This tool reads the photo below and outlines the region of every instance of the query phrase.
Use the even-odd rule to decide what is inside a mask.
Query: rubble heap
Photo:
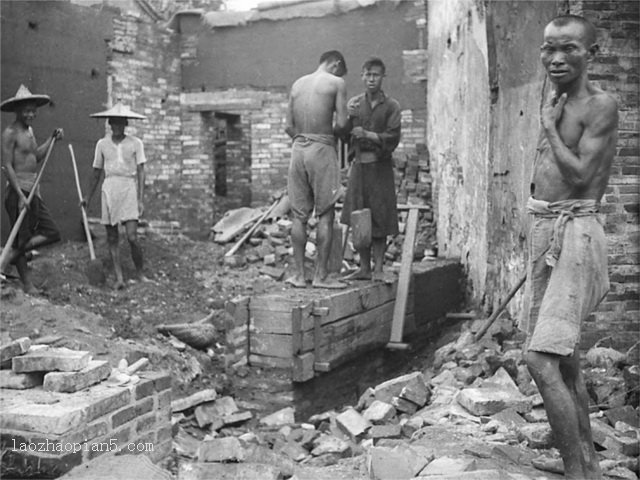
[[[173,402],[174,447],[179,456],[179,476],[186,479],[227,478],[295,479],[305,466],[325,466],[339,463],[350,457],[361,458],[359,478],[395,480],[421,478],[456,479],[512,479],[539,478],[542,473],[537,468],[560,472],[562,468],[540,396],[523,362],[521,346],[517,339],[505,340],[500,344],[490,338],[475,342],[473,330],[468,326],[455,341],[443,346],[436,352],[433,366],[424,372],[416,371],[384,382],[364,392],[356,405],[312,416],[305,422],[296,422],[293,409],[289,407],[263,418],[253,419],[248,407],[242,409],[229,397],[216,398],[215,391],[198,392],[200,396]],[[597,404],[592,406],[591,420],[595,444],[603,471],[608,477],[635,479],[638,466],[640,419],[637,404],[631,404],[637,396],[638,368],[638,344],[625,354],[602,346],[593,347],[586,356],[589,391]],[[443,438],[453,438],[458,444],[445,448]]]

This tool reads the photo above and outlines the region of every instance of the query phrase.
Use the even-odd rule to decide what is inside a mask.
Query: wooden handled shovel
[[[81,208],[83,224],[90,254],[90,261],[85,270],[87,276],[91,285],[98,286],[103,285],[106,280],[103,268],[102,262],[96,258],[93,242],[84,205],[81,204]],[[74,170],[74,175],[80,202],[82,202],[83,198],[76,161],[73,148],[71,144],[68,145]]]
[[[38,186],[56,140],[55,136],[54,136],[47,150],[43,161],[27,199],[27,203],[23,207],[10,233],[6,243],[0,255],[0,266],[4,267],[7,257],[18,234],[21,225],[27,212],[28,207],[32,200],[38,189]]]

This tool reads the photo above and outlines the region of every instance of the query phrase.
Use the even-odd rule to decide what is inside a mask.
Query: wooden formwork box
[[[258,295],[250,298],[248,305],[248,360],[250,365],[291,369],[292,381],[301,382],[309,380],[318,372],[328,371],[364,351],[386,344],[389,340],[397,287],[397,283],[362,283],[362,285],[338,291],[311,289],[307,291],[288,291],[284,293]],[[413,298],[410,290],[407,312],[407,332],[413,327]]]

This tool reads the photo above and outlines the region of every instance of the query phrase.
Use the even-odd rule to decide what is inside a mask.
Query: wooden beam
[[[398,282],[398,287],[394,309],[391,333],[390,344],[397,344],[402,343],[405,318],[411,273],[411,269],[413,261],[418,215],[418,208],[411,208],[409,212],[403,246],[400,272]]]

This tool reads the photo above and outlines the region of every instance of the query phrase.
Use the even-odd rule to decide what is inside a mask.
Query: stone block
[[[358,437],[362,435],[371,427],[371,423],[361,415],[353,408],[348,408],[336,417],[336,423],[341,430],[353,440],[356,441]]]
[[[485,383],[487,382],[493,384],[498,385],[507,389],[518,390],[518,386],[509,373],[502,366],[497,369],[493,376],[486,380]]]
[[[44,375],[43,390],[59,392],[72,393],[86,388],[108,378],[111,372],[111,368],[107,361],[90,361],[87,367],[77,372],[50,372]]]
[[[605,415],[611,424],[612,425],[616,425],[617,421],[621,421],[631,426],[636,428],[640,428],[640,416],[637,410],[630,405],[624,405],[626,406],[605,410],[604,413]]]
[[[420,472],[420,476],[455,475],[465,472],[473,471],[477,469],[476,460],[468,458],[440,457],[431,462]]]
[[[374,424],[383,424],[389,421],[395,416],[396,412],[395,408],[391,404],[377,400],[374,400],[369,406],[363,413],[364,419]]]
[[[307,450],[301,445],[295,442],[283,442],[277,449],[278,452],[282,454],[296,462],[299,462],[310,456],[309,455],[309,451]]]
[[[395,397],[392,401],[392,404],[397,411],[411,415],[415,414],[418,410],[418,406],[412,402],[399,397]]]
[[[293,441],[300,444],[305,448],[309,450],[313,449],[313,443],[316,438],[320,435],[320,432],[314,428],[315,429],[301,428],[296,428],[298,429],[293,429],[287,437],[287,441]]]
[[[399,445],[392,448],[386,447],[373,447],[368,450],[367,455],[367,464],[370,478],[378,480],[401,480],[414,478],[434,458],[433,454],[423,449],[414,448],[407,445]]]
[[[553,434],[548,423],[535,423],[533,424],[527,424],[517,427],[517,435],[520,442],[526,442],[529,447],[533,449],[548,449],[554,446],[553,438]]]
[[[55,371],[62,371],[66,372],[73,371],[78,371],[87,367],[91,358],[90,352],[84,351],[77,351],[64,348],[42,348],[37,350],[32,349],[25,354],[12,359],[12,371],[19,373],[42,371],[48,372]]]
[[[29,351],[31,344],[31,340],[27,337],[22,337],[6,344],[0,345],[0,364],[15,357],[24,354]]]
[[[419,388],[419,383],[425,384],[424,378],[421,372],[413,372],[384,382],[378,385],[374,389],[374,395],[376,399],[391,404],[394,397],[399,396],[403,389],[409,385],[413,385],[417,388]]]
[[[265,446],[259,445],[249,445],[244,452],[244,460],[247,464],[254,463],[266,464],[275,466],[281,471],[283,476],[287,478],[293,475],[295,467],[295,463],[291,459],[284,455],[274,451]]]
[[[178,477],[181,480],[208,480],[212,479],[221,480],[278,480],[282,479],[281,471],[276,466],[258,463],[244,463],[232,464],[188,462],[180,462]]]
[[[527,422],[515,409],[509,408],[499,412],[490,417],[494,420],[506,426],[507,428],[511,428],[526,424]]]
[[[417,382],[412,382],[405,386],[400,392],[399,397],[400,398],[407,400],[415,404],[419,407],[424,406],[429,400],[431,395],[431,391],[427,386],[424,381],[415,381]]]
[[[374,425],[369,429],[367,433],[367,437],[373,439],[374,441],[383,438],[400,438],[402,435],[402,427],[398,424],[389,424],[385,425]]]
[[[417,431],[424,426],[425,422],[421,416],[414,416],[405,422],[401,424],[401,430],[403,435],[410,438]]]
[[[479,416],[488,415],[492,415],[507,408],[512,408],[519,413],[524,413],[530,411],[532,407],[531,399],[527,397],[522,396],[517,390],[513,391],[499,388],[468,388],[462,390],[457,394],[456,399],[458,403],[474,415]]]
[[[291,425],[295,423],[295,419],[294,417],[295,411],[293,407],[287,407],[260,419],[259,423],[263,425],[270,426],[276,426]]]
[[[213,389],[206,389],[195,393],[187,397],[182,398],[171,401],[171,408],[172,412],[180,412],[188,409],[203,403],[208,402],[215,400],[217,396],[217,392]]]
[[[0,370],[0,388],[13,389],[19,390],[32,388],[43,384],[43,372],[21,373],[16,373],[11,370]]]
[[[331,435],[322,434],[316,438],[313,443],[313,449],[310,453],[314,456],[318,456],[330,453],[334,453],[346,456],[350,450],[350,445],[346,442],[338,438]]]
[[[198,450],[198,459],[203,462],[235,462],[244,460],[244,451],[240,442],[236,437],[224,437],[222,438],[215,438],[203,441]]]
[[[7,408],[3,408],[0,412],[0,429],[15,430],[20,430],[28,432],[37,432],[41,434],[63,434],[80,427],[86,420],[86,411],[81,407],[57,403],[58,404],[37,404],[29,403],[22,405],[14,405]]]

